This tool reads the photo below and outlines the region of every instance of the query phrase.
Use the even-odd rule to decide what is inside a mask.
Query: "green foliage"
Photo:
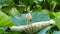
[[[20,34],[20,32],[12,32],[14,31],[10,32],[6,32],[3,28],[0,28],[0,34]]]
[[[12,26],[13,24],[13,23],[9,17],[5,14],[2,12],[0,12],[0,27],[7,26]]]
[[[36,21],[46,21],[46,20],[54,19],[56,23],[56,24],[60,30],[60,12],[57,11],[60,11],[60,0],[0,0],[0,4],[1,6],[0,6],[0,27],[5,27],[6,26],[20,25],[23,24],[23,25],[26,25],[26,20],[25,20],[25,16],[26,14],[24,14],[24,13],[21,15],[21,7],[22,7],[22,5],[24,5],[25,9],[22,9],[22,12],[25,11],[28,12],[32,10],[33,12],[31,14],[33,18],[31,22],[36,22]],[[2,29],[0,29],[0,34],[17,34],[18,33],[18,34],[21,34],[18,32],[15,33],[15,32],[7,32],[3,28]],[[57,31],[53,32],[53,34],[57,34],[58,33],[59,34],[60,33],[60,31],[57,32]],[[3,12],[1,12],[1,9]],[[45,9],[44,11],[43,9]],[[21,24],[20,22],[22,22]],[[43,30],[44,32],[45,30]],[[20,15],[19,14],[20,14]],[[16,15],[17,15],[17,16]],[[15,16],[16,16],[16,17]],[[21,19],[20,19],[21,18]],[[45,34],[45,33],[44,34]]]
[[[51,19],[54,19],[55,17],[54,12],[49,12],[49,15]]]
[[[60,30],[60,16],[58,16],[54,19],[56,22],[56,24]]]
[[[53,34],[60,34],[60,31],[54,31]]]
[[[14,25],[10,18],[4,13],[0,11],[0,34],[6,34],[10,33],[11,34],[10,32],[5,32],[5,29],[3,27],[13,26]],[[13,34],[13,33],[12,32],[12,34]]]

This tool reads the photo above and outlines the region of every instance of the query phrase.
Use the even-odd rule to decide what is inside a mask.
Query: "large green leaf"
[[[47,31],[51,29],[51,26],[48,26],[46,27],[36,34],[47,34]]]
[[[4,13],[0,11],[0,34],[17,34],[18,32],[14,33],[16,32],[6,32],[5,30],[6,28],[5,27],[9,26],[13,26],[14,25],[10,18]],[[20,34],[21,33],[19,33],[19,34]]]
[[[56,22],[56,24],[60,30],[60,16],[58,16],[54,19]]]
[[[56,24],[60,30],[60,12],[57,12],[53,14],[55,16],[54,21],[55,19]]]
[[[53,34],[60,34],[60,31],[54,31]]]
[[[33,12],[31,13],[32,17],[31,23],[35,22],[44,21],[50,20],[50,19],[47,12]],[[17,25],[26,25],[27,21],[26,20],[26,16],[25,15],[27,14],[19,14],[15,16],[10,16],[10,17],[16,26]]]
[[[2,12],[0,12],[0,27],[6,26],[10,26],[15,25],[13,23],[7,15]]]

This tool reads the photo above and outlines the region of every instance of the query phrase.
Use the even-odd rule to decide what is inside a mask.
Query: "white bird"
[[[30,13],[33,11],[30,11],[30,12],[26,14],[26,19],[28,23],[26,24],[29,24],[30,20],[31,22],[32,17]]]

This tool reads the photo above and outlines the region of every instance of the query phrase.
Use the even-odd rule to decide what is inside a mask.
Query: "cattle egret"
[[[26,24],[29,24],[30,20],[31,22],[32,17],[30,13],[33,11],[30,11],[30,12],[26,14],[26,19],[28,23]]]

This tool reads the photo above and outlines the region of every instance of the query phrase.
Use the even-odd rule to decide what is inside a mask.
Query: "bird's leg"
[[[27,24],[29,27],[28,31],[29,29],[29,33],[33,34],[32,33],[33,29],[34,28],[30,26],[32,26],[31,21],[32,20],[27,21]],[[29,26],[29,24],[30,24],[30,25]]]
[[[30,26],[29,23],[30,25],[30,20],[27,20],[27,26],[29,26],[28,31],[29,34],[30,34],[31,30],[30,32],[31,28]]]
[[[27,20],[27,25],[31,24],[29,23],[31,22]]]
[[[33,30],[33,27],[31,27],[32,25],[31,21],[30,19],[29,24],[31,24],[31,26],[28,27],[30,27],[29,30],[30,28],[30,33],[32,34]]]

